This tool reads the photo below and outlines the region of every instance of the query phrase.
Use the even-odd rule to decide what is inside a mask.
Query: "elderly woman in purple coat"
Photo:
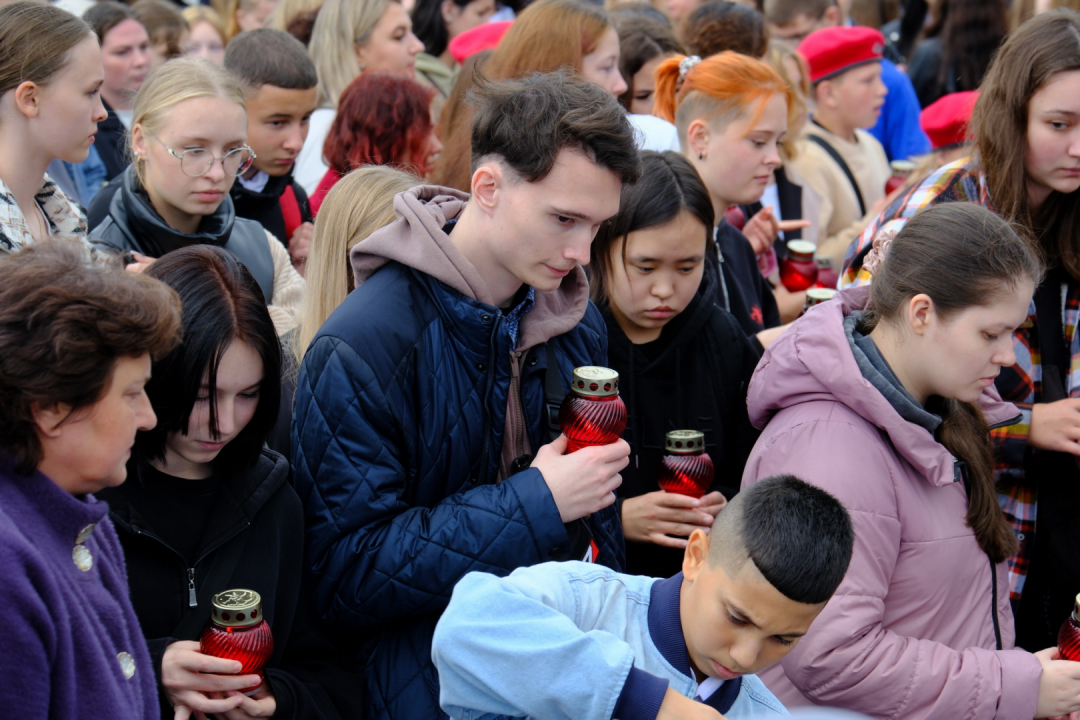
[[[157,686],[139,625],[130,603],[123,555],[105,503],[94,499],[92,492],[122,483],[136,431],[152,428],[157,421],[143,388],[149,377],[152,358],[169,352],[180,339],[180,304],[175,292],[159,281],[97,262],[77,239],[51,238],[0,259],[0,621],[0,707],[4,715],[25,719],[158,718]]]

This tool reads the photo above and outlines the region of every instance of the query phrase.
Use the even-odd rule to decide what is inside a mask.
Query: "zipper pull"
[[[187,571],[188,579],[189,603],[189,607],[195,607],[198,605],[197,601],[195,583],[194,576],[195,578],[195,569],[190,567]]]

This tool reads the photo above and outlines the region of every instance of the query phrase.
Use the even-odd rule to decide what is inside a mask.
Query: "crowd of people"
[[[18,0],[0,5],[0,615],[0,704],[20,718],[395,720],[510,717],[663,720],[776,717],[1019,720],[1080,717],[1080,665],[1059,648],[1059,627],[1080,624],[1080,16],[1065,1],[645,0],[236,0],[181,6],[162,0]],[[559,411],[588,366],[613,370],[627,422],[619,440],[573,450]],[[256,593],[274,640],[256,671],[205,642],[223,592]],[[672,431],[696,431],[716,472],[699,495],[674,492],[660,481]]]

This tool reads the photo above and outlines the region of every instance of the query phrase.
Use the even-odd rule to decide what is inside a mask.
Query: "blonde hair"
[[[210,6],[202,5],[187,6],[181,13],[188,26],[192,31],[197,23],[204,22],[210,24],[219,35],[221,37],[223,45],[227,44],[228,37],[226,31],[226,27],[221,15]]]
[[[289,25],[293,19],[302,14],[318,11],[323,4],[323,0],[280,0],[268,20],[266,27],[287,32]]]
[[[336,108],[341,95],[348,86],[362,71],[356,53],[356,46],[367,42],[373,29],[382,17],[390,3],[398,0],[326,0],[320,10],[313,29],[309,50],[319,78],[317,89],[317,107]]]
[[[788,106],[788,131],[779,144],[785,161],[793,159],[797,156],[797,140],[807,120],[809,111],[807,100],[811,90],[808,71],[805,61],[789,44],[782,41],[771,40],[765,59],[784,81],[791,93],[791,97]],[[798,68],[798,77],[791,77],[786,60],[791,59]]]
[[[216,97],[235,102],[246,110],[245,99],[239,81],[223,68],[203,58],[187,57],[168,61],[149,77],[139,91],[135,99],[129,141],[136,126],[140,127],[145,134],[156,135],[169,117],[173,108],[186,100],[202,97]],[[144,160],[136,159],[136,173],[140,181],[144,181]]]
[[[393,201],[395,195],[421,183],[420,179],[409,173],[387,166],[366,165],[346,174],[328,193],[317,216],[306,273],[307,285],[319,291],[306,293],[302,302],[300,323],[294,338],[292,349],[299,365],[308,347],[323,324],[354,288],[353,276],[348,254],[357,243],[395,220]]]

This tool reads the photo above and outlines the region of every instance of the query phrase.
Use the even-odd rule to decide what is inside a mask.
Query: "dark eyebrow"
[[[630,256],[626,259],[636,263],[650,263],[659,262],[659,260],[655,258],[639,256]],[[677,258],[676,263],[683,263],[700,262],[703,258],[702,254],[678,259]]]
[[[581,213],[561,209],[553,207],[551,209],[555,214],[567,217],[570,217],[582,220],[589,221],[590,219],[588,216]]]
[[[727,601],[729,611],[741,619],[747,622],[752,626],[758,629],[761,629],[759,624],[754,621],[749,614],[739,608],[730,601]],[[776,635],[776,637],[789,638],[795,639],[803,637],[806,633],[789,633]]]

